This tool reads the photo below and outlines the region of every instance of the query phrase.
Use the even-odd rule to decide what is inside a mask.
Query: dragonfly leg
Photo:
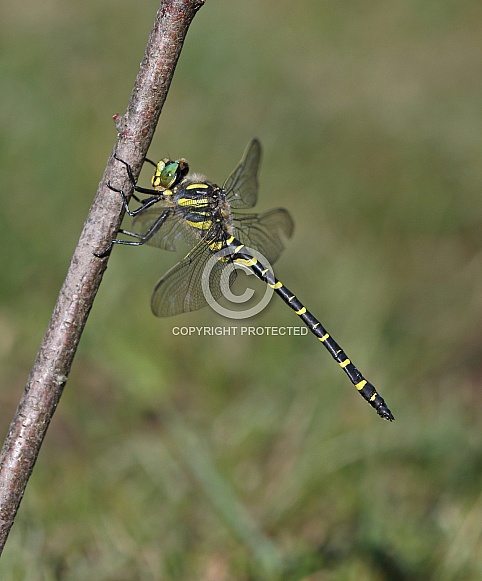
[[[131,211],[128,205],[128,202],[125,194],[123,190],[113,187],[109,181],[106,186],[111,190],[120,194],[124,208],[127,214],[133,217],[163,199],[162,194],[158,193],[143,201],[139,200],[136,196],[132,196],[141,203],[141,206],[135,210]]]
[[[118,157],[117,154],[114,154],[114,158],[125,166],[129,179],[134,190],[139,193],[155,196],[161,197],[162,193],[157,190],[150,188],[144,188],[137,185],[136,180],[133,174],[131,166],[124,160]],[[147,161],[155,166],[157,165],[150,160],[145,160]]]
[[[172,211],[170,209],[166,209],[157,219],[145,234],[141,234],[123,229],[119,229],[118,233],[126,235],[136,239],[137,240],[127,240],[115,238],[109,244],[102,252],[93,254],[99,258],[103,258],[109,254],[114,244],[118,244],[132,246],[141,246],[145,244],[156,234]]]
[[[152,196],[146,200],[142,201],[132,192],[131,196],[142,205],[133,212],[129,208],[127,198],[123,190],[116,188],[108,181],[107,187],[121,195],[123,204],[125,210],[131,217],[146,209],[160,200],[163,199],[163,194],[157,190],[148,188],[144,188],[137,185],[130,165],[115,154],[114,153],[114,158],[125,166],[133,191]],[[154,165],[156,164],[150,160],[145,160]]]

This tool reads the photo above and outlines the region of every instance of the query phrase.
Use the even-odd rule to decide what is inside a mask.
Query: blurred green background
[[[194,169],[221,183],[238,162],[249,139],[257,135],[264,145],[259,210],[287,206],[296,221],[296,232],[277,265],[277,274],[314,312],[383,395],[397,419],[391,425],[376,416],[314,337],[174,337],[173,326],[229,326],[235,324],[209,309],[171,319],[155,319],[149,309],[150,293],[159,276],[182,256],[147,248],[115,248],[85,331],[68,384],[46,438],[0,564],[2,580],[200,580],[204,581],[293,580],[478,580],[482,578],[482,395],[482,267],[480,186],[482,175],[482,5],[480,1],[322,2],[208,0],[191,27],[149,156],[186,156]],[[0,323],[0,427],[6,435],[116,134],[112,114],[124,113],[157,7],[157,2],[3,2],[0,17],[1,68],[0,151],[2,206],[0,217],[2,260]],[[249,324],[260,326],[300,326],[297,317],[277,298]]]

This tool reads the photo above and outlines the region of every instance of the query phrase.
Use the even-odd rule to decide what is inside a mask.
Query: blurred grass
[[[482,8],[479,2],[289,2],[208,0],[191,27],[150,155],[185,156],[194,169],[221,183],[239,159],[249,138],[258,135],[264,146],[259,209],[288,206],[296,222],[296,234],[277,265],[277,273],[320,318],[386,398],[398,421],[391,425],[378,419],[312,337],[174,337],[172,327],[233,325],[208,309],[171,320],[154,319],[149,310],[149,294],[159,275],[176,262],[176,256],[153,249],[115,249],[79,349],[72,375],[47,437],[0,564],[0,577],[15,580],[72,580],[197,579],[205,581],[261,579],[348,580],[478,580],[482,577],[481,412],[482,282],[481,221]],[[2,97],[0,142],[3,195],[0,228],[3,270],[0,286],[1,427],[6,434],[115,136],[112,115],[125,109],[157,5],[120,2],[53,2],[5,4],[0,8]],[[252,324],[297,326],[299,321],[275,298]]]

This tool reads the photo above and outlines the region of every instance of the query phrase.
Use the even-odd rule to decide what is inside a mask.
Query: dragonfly
[[[257,139],[251,139],[242,159],[221,187],[210,181],[203,174],[189,173],[189,163],[183,158],[176,160],[165,158],[156,163],[145,159],[155,167],[151,189],[138,186],[130,165],[115,154],[115,159],[124,165],[132,188],[132,196],[142,205],[131,211],[125,192],[108,183],[108,187],[120,195],[126,212],[132,217],[136,231],[120,229],[119,233],[129,238],[114,238],[105,250],[95,256],[102,258],[109,254],[114,244],[137,246],[146,244],[170,251],[176,250],[180,242],[187,243],[191,249],[185,257],[168,271],[157,283],[152,294],[151,307],[155,316],[166,317],[197,310],[209,304],[203,283],[209,263],[209,292],[214,299],[220,298],[236,277],[236,266],[249,269],[259,279],[273,290],[295,313],[332,356],[364,399],[373,407],[381,418],[392,421],[394,416],[374,385],[367,380],[321,323],[283,283],[276,278],[271,266],[277,260],[284,249],[284,242],[293,234],[294,223],[287,209],[276,208],[260,214],[237,212],[254,207],[258,196],[258,172],[261,156],[261,145]],[[135,193],[149,196],[142,200]]]

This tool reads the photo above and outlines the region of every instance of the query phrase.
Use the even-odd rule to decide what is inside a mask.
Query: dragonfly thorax
[[[214,227],[219,236],[220,229],[231,236],[233,232],[233,222],[229,205],[224,190],[218,186],[206,180],[205,176],[198,174],[193,174],[185,178],[176,186],[172,190],[173,197],[170,202],[182,216],[188,225],[196,231],[199,236],[203,237],[209,232],[213,232]]]

